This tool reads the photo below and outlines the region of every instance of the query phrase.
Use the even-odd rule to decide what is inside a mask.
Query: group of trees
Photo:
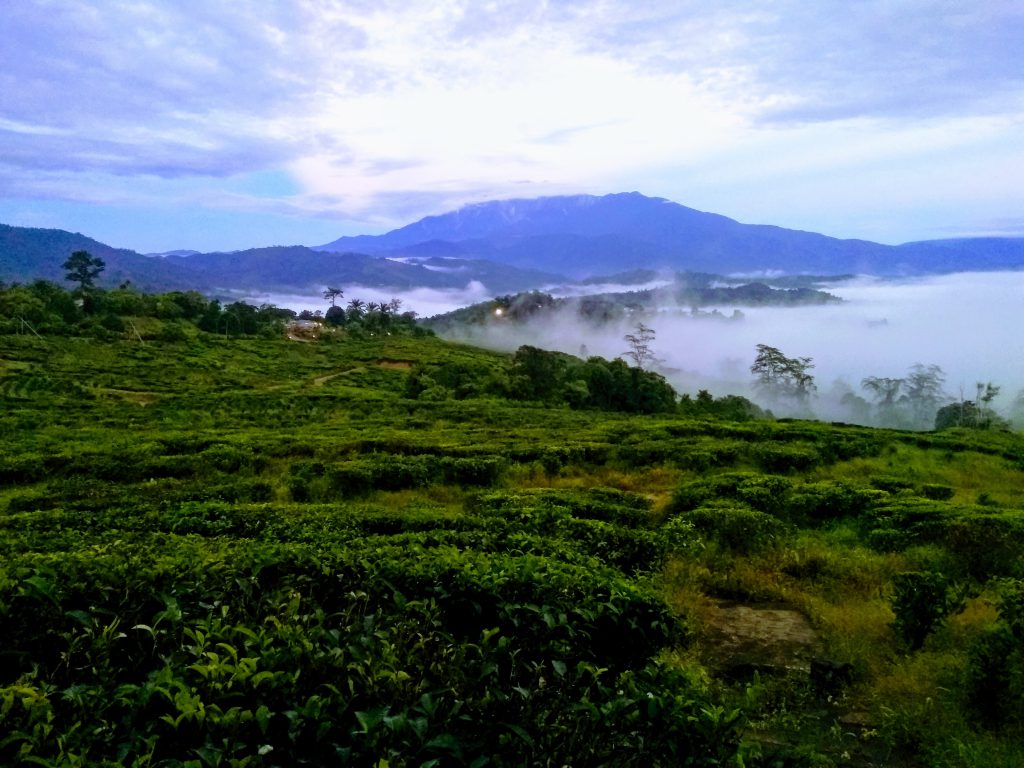
[[[757,344],[757,355],[749,371],[755,376],[755,389],[773,406],[795,406],[798,411],[808,411],[808,401],[816,389],[813,376],[808,372],[815,367],[810,357],[789,358],[778,349],[764,344]]]
[[[851,420],[872,425],[907,429],[936,430],[958,427],[981,429],[1003,429],[1009,427],[1008,421],[997,414],[992,404],[1002,389],[991,382],[977,382],[974,400],[967,399],[963,390],[957,399],[945,393],[945,374],[940,366],[916,363],[904,377],[867,376],[859,382],[867,397],[863,397],[844,384],[846,390],[838,399],[838,403]],[[817,389],[810,371],[815,367],[810,357],[790,358],[774,347],[758,343],[756,359],[750,369],[755,378],[755,388],[768,405],[796,415],[811,415],[810,401]],[[1024,392],[1014,408],[1024,414]]]
[[[27,329],[39,333],[91,333],[95,335],[124,332],[136,318],[151,318],[161,321],[159,335],[167,340],[177,340],[186,336],[183,324],[190,324],[202,331],[227,335],[279,335],[286,322],[294,317],[294,312],[268,304],[257,307],[240,301],[224,304],[215,299],[211,300],[194,291],[175,291],[159,294],[142,293],[127,284],[108,290],[90,287],[69,292],[51,281],[37,280],[25,285],[0,286],[0,332],[21,332]]]
[[[760,409],[745,398],[732,396],[716,399],[704,390],[695,399],[685,394],[681,399],[661,374],[628,364],[622,359],[609,360],[594,356],[585,359],[524,345],[519,348],[504,369],[451,362],[416,366],[407,380],[406,396],[417,399],[463,399],[487,396],[550,404],[566,404],[572,408],[641,413],[677,413],[694,418],[723,418],[745,420],[763,415]]]
[[[591,357],[584,361],[572,356],[525,345],[519,348],[504,369],[473,367],[450,363],[418,366],[411,372],[406,389],[407,396],[419,399],[460,399],[487,396],[551,404],[567,404],[571,407],[640,413],[671,413],[677,409],[677,393],[660,374],[627,365],[625,361]]]
[[[298,316],[294,311],[269,304],[257,306],[241,301],[226,303],[206,297],[196,291],[174,291],[156,294],[138,291],[127,282],[114,289],[99,288],[96,284],[105,267],[103,260],[84,251],[75,251],[63,264],[66,280],[77,285],[72,291],[48,280],[37,280],[27,284],[0,284],[0,332],[71,333],[92,333],[98,335],[122,332],[131,327],[132,318],[152,318],[162,321],[159,335],[167,340],[178,340],[187,336],[184,324],[190,324],[202,331],[230,336],[255,335],[275,336],[283,333],[288,323],[300,317],[333,327],[342,327],[351,332],[426,333],[416,325],[414,312],[401,312],[401,300],[394,299],[386,304],[352,299],[345,310],[336,301],[344,296],[341,289],[328,287],[323,294],[332,304],[326,315],[306,312]]]
[[[329,326],[354,330],[365,330],[371,333],[399,330],[412,331],[417,330],[416,313],[412,311],[401,312],[402,302],[400,298],[393,298],[388,302],[366,302],[358,298],[352,298],[344,308],[337,301],[345,297],[342,289],[328,286],[323,291],[323,298],[331,303],[325,313],[304,311],[298,315],[298,319],[324,323]]]

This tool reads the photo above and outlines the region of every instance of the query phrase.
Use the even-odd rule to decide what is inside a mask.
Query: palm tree
[[[353,298],[348,304],[348,316],[359,318],[363,316],[366,307],[365,302],[357,298]]]

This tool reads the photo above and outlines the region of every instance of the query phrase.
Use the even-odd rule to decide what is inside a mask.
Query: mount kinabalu
[[[480,203],[450,213],[429,217],[379,236],[344,237],[320,247],[278,246],[226,253],[167,252],[153,257],[114,248],[81,235],[60,230],[23,228],[0,225],[0,280],[62,279],[64,261],[73,250],[86,250],[107,262],[102,284],[115,285],[127,280],[146,290],[256,291],[281,292],[319,290],[325,285],[407,288],[462,288],[476,280],[495,293],[517,292],[565,281],[563,275],[582,278],[647,269],[733,274],[778,271],[786,273],[906,275],[962,271],[1024,268],[1024,238],[974,238],[920,242],[891,246],[860,240],[845,240],[772,226],[742,224],[723,216],[700,212],[666,200],[625,192],[601,197],[583,195]]]
[[[892,246],[861,240],[842,240],[819,234],[766,225],[745,225],[721,215],[701,212],[660,198],[650,198],[635,192],[600,196],[582,195],[488,202],[470,205],[453,212],[427,218],[379,236],[344,237],[322,246],[318,250],[352,250],[384,256],[478,258],[524,268],[548,269],[582,278],[643,267],[721,273],[773,271],[826,274],[847,273],[894,275],[1024,267],[1024,238],[974,238],[921,242]]]

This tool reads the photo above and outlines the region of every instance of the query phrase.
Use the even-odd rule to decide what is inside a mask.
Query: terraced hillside
[[[645,765],[825,766],[830,765],[1021,765],[1024,700],[1024,442],[1016,434],[977,432],[909,433],[824,424],[619,413],[497,397],[500,387],[467,384],[526,376],[503,356],[426,337],[335,338],[312,343],[193,334],[178,342],[151,340],[0,335],[0,765]],[[472,372],[446,384],[443,371]]]

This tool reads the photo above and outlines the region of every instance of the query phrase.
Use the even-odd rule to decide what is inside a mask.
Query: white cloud
[[[5,7],[6,43],[0,51],[0,136],[7,189],[44,187],[47,196],[122,201],[160,192],[147,179],[159,177],[170,202],[181,202],[175,179],[238,177],[255,171],[288,169],[302,187],[279,202],[286,210],[394,225],[465,202],[497,197],[636,189],[739,218],[821,229],[835,222],[838,234],[901,238],[890,218],[901,211],[924,233],[957,215],[962,225],[1013,215],[1023,201],[1017,180],[1024,169],[1024,59],[1016,52],[1024,31],[1024,14],[1016,4],[984,0],[964,6],[928,0],[899,3],[871,0],[855,7],[840,2],[662,2],[518,0],[514,2],[303,0],[233,3],[51,0]],[[122,178],[83,198],[82,189],[99,174]],[[225,186],[223,206],[245,205],[245,196]],[[996,209],[965,206],[965,189]],[[203,197],[216,207],[214,182]]]

